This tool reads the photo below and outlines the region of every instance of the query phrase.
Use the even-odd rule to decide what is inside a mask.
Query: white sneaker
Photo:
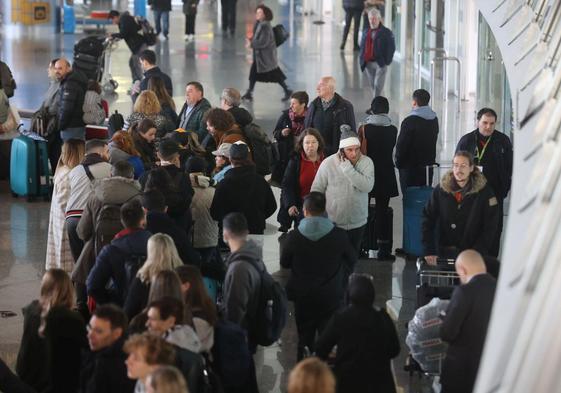
[[[184,39],[185,41],[189,41],[190,40],[189,35],[184,35]]]

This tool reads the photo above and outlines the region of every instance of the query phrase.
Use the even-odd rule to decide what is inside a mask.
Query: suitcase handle
[[[431,167],[433,169],[441,167],[439,163],[434,163],[430,165],[427,165],[426,168],[426,182],[427,186],[432,186],[432,184],[430,182],[430,171]],[[434,180],[434,175],[433,178]]]

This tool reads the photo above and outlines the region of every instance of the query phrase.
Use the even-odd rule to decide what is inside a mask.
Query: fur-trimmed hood
[[[480,172],[478,168],[475,168],[473,173],[471,174],[469,182],[466,186],[467,188],[464,193],[464,196],[466,196],[480,192],[486,185],[487,181],[484,175]],[[452,169],[445,174],[441,180],[440,185],[441,188],[444,192],[452,194],[457,191],[457,185],[454,178]]]

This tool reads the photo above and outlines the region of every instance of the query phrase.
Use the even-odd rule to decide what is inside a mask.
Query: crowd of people
[[[379,261],[394,261],[390,200],[412,187],[431,186],[436,161],[439,120],[430,106],[430,94],[421,88],[412,93],[412,110],[397,129],[389,117],[390,103],[382,94],[386,68],[391,61],[393,35],[381,24],[379,8],[368,9],[369,30],[362,40],[361,58],[375,94],[365,119],[357,123],[353,104],[338,93],[336,81],[331,75],[319,79],[314,100],[304,91],[290,91],[274,54],[264,54],[274,40],[270,24],[272,11],[260,4],[253,39],[247,42],[254,50],[249,89],[243,97],[236,88],[225,88],[216,107],[205,98],[203,84],[194,80],[185,85],[185,102],[177,114],[171,78],[158,67],[156,53],[130,35],[129,13],[110,13],[131,51],[131,73],[137,82],[131,92],[135,108],[109,140],[86,139],[85,124],[100,123],[89,108],[100,106],[99,91],[63,57],[48,63],[51,83],[41,110],[52,123],[46,137],[54,177],[45,266],[39,298],[24,308],[24,327],[15,376],[0,361],[0,389],[13,392],[216,392],[258,392],[258,384],[252,356],[260,343],[258,317],[264,277],[263,240],[267,219],[278,211],[280,265],[291,272],[286,288],[287,298],[293,302],[298,336],[297,362],[288,379],[288,392],[396,392],[390,361],[401,352],[396,328],[385,310],[374,307],[375,291],[372,277],[354,272],[358,260],[374,243]],[[450,170],[442,175],[423,211],[422,238],[424,260],[435,266],[439,258],[453,258],[462,284],[454,294],[443,325],[442,338],[451,344],[442,377],[444,392],[472,391],[495,288],[482,257],[499,255],[504,200],[509,193],[512,173],[512,146],[508,137],[494,129],[498,114],[486,107],[477,114],[478,128],[460,139]],[[290,104],[280,115],[273,134],[280,155],[269,172],[263,173],[254,117],[240,105],[251,98],[256,81],[280,83]],[[163,17],[163,34],[168,37],[167,9],[154,0],[154,13]],[[351,5],[348,12],[355,19],[355,50],[358,46],[358,19]],[[221,286],[218,296],[207,289],[209,279]],[[227,11],[224,30],[233,34],[232,17]],[[186,10],[196,14],[196,2],[184,1]],[[466,342],[478,350],[476,354],[462,349]],[[276,199],[272,186],[281,187],[280,201]],[[194,30],[192,13],[187,28]]]

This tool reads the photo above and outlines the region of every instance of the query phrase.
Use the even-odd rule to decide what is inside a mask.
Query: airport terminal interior
[[[551,151],[537,173],[523,166],[518,144],[523,144],[527,160],[539,160],[532,154],[533,138],[527,135],[519,139],[515,132],[537,121],[547,124],[551,116],[538,112],[546,109],[552,112],[557,100],[548,104],[531,97],[538,82],[545,92],[555,90],[555,72],[544,79],[537,71],[557,65],[557,57],[547,55],[549,46],[557,37],[560,6],[557,1],[471,0],[380,0],[383,22],[395,35],[396,50],[382,94],[389,99],[391,122],[398,127],[411,110],[411,93],[421,87],[431,92],[430,104],[441,122],[437,145],[438,176],[451,169],[456,145],[460,138],[477,127],[476,112],[483,107],[493,108],[498,114],[496,128],[510,137],[515,147],[515,176],[513,190],[504,207],[505,228],[500,259],[519,260],[516,252],[526,241],[523,232],[530,227],[528,211],[521,209],[525,202],[531,210],[539,207],[516,179],[529,179],[537,184],[549,174],[547,165],[556,155]],[[307,91],[311,98],[316,97],[316,86],[320,77],[333,76],[336,81],[336,91],[353,104],[357,123],[364,121],[373,96],[366,76],[359,68],[359,52],[353,51],[352,28],[344,51],[340,46],[345,17],[341,0],[264,0],[274,13],[273,25],[281,22],[290,33],[288,40],[278,48],[279,65],[286,75],[289,89]],[[223,35],[221,27],[222,3],[218,0],[200,0],[194,40],[184,40],[184,17],[181,0],[173,0],[168,40],[161,35],[154,48],[158,65],[172,78],[175,104],[179,107],[183,104],[185,83],[198,80],[204,87],[205,96],[213,106],[220,106],[220,94],[225,87],[233,87],[244,93],[247,89],[253,53],[245,47],[245,39],[252,33],[256,0],[237,0],[237,28],[234,35]],[[137,12],[140,1],[95,0],[51,1],[47,23],[14,23],[14,0],[0,2],[0,59],[10,66],[18,87],[10,102],[20,110],[35,111],[40,106],[48,86],[47,68],[52,57],[72,57],[75,42],[88,35],[103,35],[117,31],[114,25],[86,23],[90,11],[116,9]],[[21,339],[23,319],[21,308],[39,296],[40,279],[45,271],[49,202],[39,200],[32,202],[11,196],[9,180],[0,180],[0,311],[0,356],[10,367],[14,366]],[[392,362],[398,392],[429,392],[436,388],[432,377],[403,370],[409,351],[406,344],[407,324],[415,314],[417,271],[416,260],[398,255],[394,263],[361,257],[355,271],[373,275],[376,292],[376,305],[385,308],[394,321],[400,338],[401,352]],[[255,356],[259,392],[286,392],[288,373],[295,366],[297,336],[293,312],[291,307],[288,323],[278,342],[270,347],[260,348]],[[281,100],[284,91],[276,84],[257,83],[253,101],[242,104],[271,138],[276,121],[289,104]],[[112,111],[117,110],[125,115],[131,113],[129,50],[121,40],[106,56],[110,56],[110,73],[119,86],[115,91],[104,95]],[[265,264],[276,279],[285,283],[289,273],[279,265],[279,225],[274,214],[267,221],[263,247]],[[393,209],[393,249],[401,247],[403,235],[402,195],[391,199],[390,205]],[[499,280],[498,300],[509,313],[504,319],[528,328],[506,298],[503,281]],[[508,356],[502,340],[495,359],[485,352],[488,370]],[[513,299],[523,298],[523,292],[512,275],[510,282]],[[70,8],[75,12],[76,24],[69,26],[62,13]],[[488,373],[477,391],[500,382]],[[515,380],[514,365],[503,364],[500,375],[510,375]],[[502,328],[493,319],[489,335],[500,337]],[[508,330],[519,352],[525,347],[516,340],[517,333]],[[535,108],[536,117],[526,116],[528,107]],[[147,4],[144,12],[150,22],[153,16]],[[272,188],[278,201],[280,188]],[[515,229],[510,221],[516,218],[518,225]],[[513,209],[519,216],[511,217]]]

